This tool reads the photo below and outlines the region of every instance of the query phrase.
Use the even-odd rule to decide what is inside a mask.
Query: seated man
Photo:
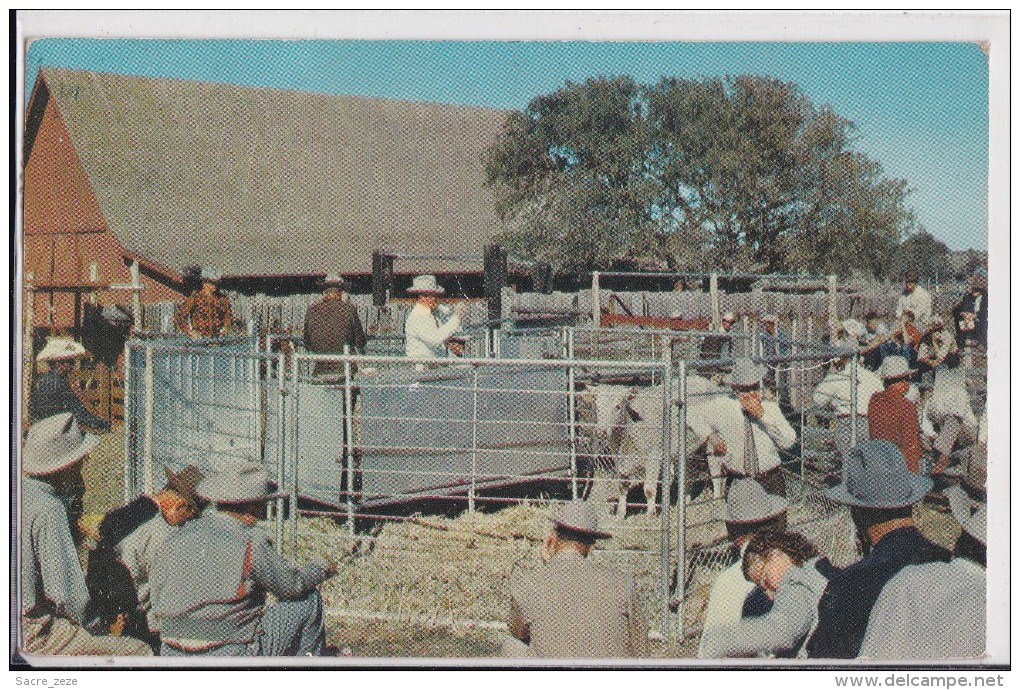
[[[21,550],[20,554],[23,651],[30,654],[48,655],[151,656],[153,651],[144,642],[128,637],[108,635],[98,618],[94,617],[79,559],[70,531],[67,510],[59,497],[62,487],[72,486],[83,492],[81,464],[98,442],[98,437],[82,433],[72,413],[61,413],[38,422],[30,428],[22,451],[21,516]]]
[[[86,580],[93,601],[104,624],[123,629],[125,634],[147,641],[156,652],[159,648],[159,636],[151,634],[147,621],[147,614],[150,607],[149,575],[152,568],[154,556],[164,542],[182,524],[197,515],[199,502],[194,489],[203,475],[193,464],[176,474],[166,467],[167,485],[152,496],[143,495],[103,516],[95,531],[96,548],[90,552]]]
[[[836,415],[835,443],[837,452],[840,458],[844,457],[861,442],[868,439],[868,408],[872,395],[883,390],[882,382],[875,373],[862,366],[857,366],[856,375],[856,398],[852,390],[851,356],[841,356],[834,360],[830,370],[816,388],[813,396],[814,404],[823,409],[832,410]],[[840,349],[857,350],[856,343],[852,338],[835,344]],[[856,437],[853,433],[856,420]],[[854,413],[858,417],[853,420]]]
[[[818,624],[806,645],[809,658],[856,658],[860,653],[872,610],[885,585],[906,566],[949,560],[950,552],[923,537],[912,518],[913,506],[922,499],[932,486],[932,479],[908,471],[902,452],[890,441],[872,440],[859,445],[844,461],[844,482],[826,492],[830,500],[848,507],[865,555],[861,560],[845,568],[831,579],[820,600]]]
[[[216,506],[183,526],[163,542],[154,560],[150,580],[152,606],[149,624],[161,635],[162,656],[317,656],[323,653],[325,635],[321,596],[316,587],[337,571],[336,563],[324,558],[299,567],[286,561],[273,549],[265,532],[254,524],[265,516],[265,503],[268,498],[268,475],[258,464],[241,464],[232,456],[209,464],[226,468],[200,481],[195,493]],[[278,602],[266,607],[266,594],[273,594]]]
[[[897,355],[892,355],[885,358],[878,372],[884,383],[886,389],[873,395],[869,403],[867,412],[870,438],[889,441],[898,447],[905,460],[906,466],[912,473],[919,473],[921,453],[920,428],[918,412],[915,403],[906,397],[911,387],[910,378],[915,371],[908,368],[907,360]]]
[[[566,504],[557,517],[553,529],[544,541],[541,555],[544,565],[512,584],[509,628],[512,635],[529,647],[520,646],[508,655],[553,658],[630,658],[647,656],[647,631],[636,607],[634,584],[631,578],[607,566],[593,562],[587,558],[597,540],[609,538],[609,533],[599,531],[594,507],[580,500]]]
[[[931,474],[937,475],[946,471],[952,463],[952,453],[959,444],[969,445],[977,438],[978,422],[974,414],[966,386],[966,370],[960,366],[959,355],[953,355],[946,361],[946,367],[936,372],[933,390],[926,403],[921,428],[935,438],[933,446],[938,455]]]
[[[725,522],[728,535],[736,551],[733,563],[718,575],[712,585],[707,603],[703,627],[705,631],[738,623],[741,619],[767,614],[771,607],[771,602],[765,592],[743,576],[742,561],[747,545],[756,534],[765,531],[783,532],[786,528],[788,503],[784,498],[767,493],[755,479],[737,479],[731,487],[727,497]],[[704,646],[699,644],[698,657],[705,658],[709,656],[709,635]]]

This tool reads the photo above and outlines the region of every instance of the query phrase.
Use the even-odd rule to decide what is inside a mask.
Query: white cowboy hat
[[[214,503],[246,503],[268,499],[278,495],[269,492],[269,473],[260,465],[253,463],[234,463],[228,466],[213,472],[198,483],[195,492],[199,497]]]
[[[319,281],[320,287],[325,288],[333,287],[338,288],[345,286],[346,282],[342,275],[336,274],[329,274]]]
[[[721,321],[736,321],[736,317],[733,311],[726,311],[721,317]]]
[[[741,478],[735,480],[730,487],[727,495],[725,516],[724,521],[732,523],[750,523],[763,522],[779,515],[788,509],[788,503],[785,498],[768,493],[759,482],[751,478]]]
[[[25,474],[36,476],[48,475],[68,467],[81,460],[96,447],[100,440],[98,436],[83,432],[72,414],[65,412],[43,419],[30,427],[22,452],[22,469]]]
[[[211,267],[202,267],[200,275],[202,281],[218,282],[222,278],[222,274],[218,269]]]
[[[903,378],[913,374],[917,371],[910,369],[906,359],[902,356],[898,355],[889,355],[883,359],[877,373],[883,379],[892,379]]]
[[[756,364],[749,358],[741,357],[736,359],[732,370],[723,380],[727,385],[742,387],[755,385],[761,381],[765,372],[765,367],[760,364]]]
[[[599,539],[607,539],[613,535],[598,529],[597,516],[594,507],[585,501],[578,499],[567,503],[561,508],[554,519],[554,525]]]
[[[841,322],[842,328],[851,336],[857,339],[863,338],[868,334],[865,325],[855,319],[847,318]]]
[[[70,338],[64,337],[49,337],[42,351],[37,356],[37,361],[52,361],[77,358],[86,355],[86,349],[79,343]]]
[[[445,289],[437,285],[436,279],[434,275],[421,275],[415,277],[412,282],[412,286],[406,290],[411,294],[433,294],[440,295],[445,294]]]
[[[903,454],[897,446],[887,440],[870,440],[862,443],[848,453],[844,463],[842,483],[829,490],[826,495],[832,500],[840,504],[872,508],[900,508],[915,504],[929,492],[934,484],[932,478],[909,472]]]

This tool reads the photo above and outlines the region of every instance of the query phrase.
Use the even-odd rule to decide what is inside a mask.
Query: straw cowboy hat
[[[765,372],[765,367],[760,364],[755,364],[751,359],[744,357],[736,358],[732,371],[722,381],[731,386],[743,387],[757,385],[762,379]]]
[[[950,510],[963,529],[982,544],[987,544],[987,506],[982,502],[973,500],[961,486],[955,485],[946,489],[945,493],[949,501]]]
[[[884,380],[904,378],[915,374],[916,370],[910,369],[906,359],[902,356],[898,355],[889,355],[883,359],[877,373]]]
[[[734,481],[728,491],[724,521],[731,523],[743,524],[765,522],[787,511],[788,503],[785,498],[768,493],[757,480],[749,478],[741,478]]]
[[[236,463],[214,472],[200,481],[196,488],[196,494],[203,499],[216,503],[246,503],[264,500],[280,495],[269,492],[269,477],[267,471],[261,466],[254,463]]]
[[[220,281],[222,277],[222,273],[218,269],[211,267],[202,267],[200,274],[201,280],[204,282],[211,282],[216,283]]]
[[[736,315],[731,311],[727,311],[721,316],[721,321],[725,321],[736,322]]]
[[[897,446],[887,440],[870,440],[862,443],[848,453],[844,463],[842,483],[830,489],[826,494],[830,499],[840,504],[869,508],[901,508],[915,504],[933,488],[933,479],[913,473],[907,469],[904,455]]]
[[[597,518],[595,507],[582,500],[573,500],[562,507],[554,519],[554,524],[559,527],[590,536],[597,539],[609,539],[612,535],[598,529]]]
[[[412,282],[412,286],[406,290],[411,294],[427,294],[440,295],[445,294],[445,289],[437,285],[436,279],[434,275],[421,275],[415,277]]]
[[[174,473],[169,467],[163,467],[167,478],[166,487],[183,498],[191,501],[195,503],[199,495],[195,492],[197,486],[204,476],[197,466],[193,465],[189,465],[178,473]]]
[[[318,285],[322,288],[341,288],[345,286],[346,282],[342,275],[336,274],[330,274],[318,281]]]
[[[87,355],[85,348],[79,343],[71,338],[63,337],[49,337],[42,351],[37,356],[37,362],[73,359]]]
[[[71,413],[61,413],[42,420],[30,427],[22,452],[22,469],[24,473],[33,476],[42,476],[51,474],[71,466],[80,461],[97,446],[100,440],[98,436],[83,432]]]

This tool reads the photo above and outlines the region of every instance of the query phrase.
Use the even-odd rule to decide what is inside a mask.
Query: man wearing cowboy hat
[[[860,658],[896,659],[902,661],[920,659],[941,660],[977,658],[986,650],[986,542],[985,469],[984,458],[976,456],[968,466],[963,482],[946,490],[952,514],[961,525],[961,533],[954,549],[954,559],[948,563],[938,562],[905,567],[885,585],[872,611],[860,654]]]
[[[829,410],[835,414],[835,446],[839,458],[844,458],[855,446],[869,438],[867,412],[872,395],[884,390],[882,380],[873,372],[851,360],[856,360],[857,340],[848,333],[844,339],[835,343],[835,348],[849,352],[835,356],[828,372],[813,392],[813,402],[823,410]],[[857,366],[856,398],[852,389],[852,366]],[[854,434],[854,424],[856,420],[856,438]],[[855,421],[851,415],[857,416]]]
[[[356,307],[343,298],[344,279],[338,275],[329,275],[321,283],[323,290],[323,296],[321,300],[309,306],[306,312],[303,331],[304,345],[307,351],[314,353],[341,354],[346,346],[351,354],[363,354],[366,343],[366,335]],[[343,362],[315,362],[312,375],[321,381],[337,381],[343,379],[344,369]],[[352,373],[356,372],[356,367],[352,365]]]
[[[829,499],[848,507],[865,556],[860,560],[844,569],[830,581],[819,603],[819,622],[807,645],[808,656],[812,658],[856,658],[860,652],[872,610],[886,583],[906,566],[948,560],[950,553],[922,536],[912,517],[913,506],[932,488],[932,479],[908,471],[902,453],[892,442],[872,439],[858,446],[844,462],[843,482],[826,493]]]
[[[265,514],[265,501],[270,498],[267,472],[259,465],[220,453],[214,453],[208,464],[223,468],[200,481],[195,493],[216,506],[181,527],[163,543],[155,558],[150,578],[152,603],[150,623],[161,634],[161,655],[170,656],[321,656],[325,637],[322,601],[317,586],[336,572],[336,563],[322,558],[299,567],[283,559],[273,548],[265,531],[255,525]],[[272,594],[278,602],[266,608],[266,594]]]
[[[632,579],[610,567],[592,561],[588,558],[597,540],[610,538],[610,534],[599,530],[594,507],[583,501],[577,500],[565,504],[554,520],[554,526],[544,542],[541,554],[544,565],[512,584],[509,629],[514,637],[529,646],[530,655],[545,658],[630,658],[647,656],[647,630],[637,609]]]
[[[776,402],[762,399],[760,388],[764,367],[747,358],[737,358],[731,372],[723,381],[732,387],[734,396],[714,396],[705,402],[700,414],[688,419],[688,424],[694,433],[698,445],[712,439],[712,454],[725,457],[720,464],[722,473],[731,476],[750,476],[758,479],[768,492],[785,496],[785,482],[780,465],[779,449],[790,449],[796,442],[796,433],[781,412]]]
[[[49,370],[37,376],[29,404],[29,415],[31,424],[63,412],[69,412],[74,415],[79,425],[102,431],[109,431],[111,427],[110,422],[90,413],[75,394],[68,379],[74,360],[86,356],[87,352],[82,345],[70,338],[62,337],[51,337],[35,360],[40,363],[46,362]]]
[[[214,269],[206,267],[201,270],[200,287],[191,293],[187,299],[178,307],[174,318],[176,329],[193,338],[215,338],[228,334],[232,325],[231,305],[229,298],[218,291],[220,273]]]
[[[896,317],[900,320],[906,311],[912,312],[917,324],[922,328],[926,326],[932,313],[932,298],[929,292],[918,284],[918,271],[912,268],[904,272],[904,289],[897,302]]]
[[[422,275],[414,278],[412,285],[407,292],[416,296],[417,300],[405,319],[405,357],[422,359],[439,359],[447,356],[447,340],[460,329],[462,319],[466,311],[466,305],[462,303],[455,306],[454,313],[442,324],[437,316],[438,297],[445,294],[445,290],[437,285],[435,275]]]
[[[152,651],[144,642],[128,637],[107,635],[100,621],[94,616],[81,566],[69,526],[68,513],[59,496],[65,486],[84,488],[80,464],[98,443],[98,437],[82,432],[72,414],[62,413],[38,422],[30,428],[22,450],[22,469],[20,530],[21,612],[23,650],[29,654],[151,656]]]
[[[964,295],[953,310],[954,321],[956,326],[956,345],[961,349],[968,346],[979,346],[987,349],[987,316],[988,312],[987,277],[987,270],[983,267],[978,267],[971,279],[969,292]]]
[[[90,595],[103,622],[112,629],[122,629],[125,634],[147,641],[157,652],[159,648],[159,636],[151,634],[147,621],[147,614],[151,605],[149,579],[155,555],[164,541],[184,523],[198,514],[200,500],[195,492],[197,484],[203,475],[195,465],[189,465],[176,474],[166,467],[167,484],[152,496],[143,494],[127,504],[107,513],[95,528],[96,548],[90,551],[86,579]]]
[[[733,546],[730,556],[732,563],[717,576],[711,587],[706,606],[703,628],[707,630],[736,623],[742,618],[764,615],[771,609],[771,601],[762,589],[745,579],[742,568],[742,559],[747,546],[754,535],[767,530],[781,532],[786,530],[788,504],[785,498],[767,493],[756,480],[744,478],[735,480],[727,496],[725,522],[728,536]],[[707,648],[699,645],[698,658],[708,657]]]
[[[910,389],[910,377],[916,372],[909,368],[905,358],[897,355],[889,355],[883,361],[877,373],[884,381],[885,389],[872,396],[867,409],[869,434],[872,439],[883,439],[889,441],[898,447],[905,459],[906,467],[913,473],[920,472],[921,447],[919,418],[916,404],[905,397]]]
[[[935,372],[934,385],[924,405],[924,412],[921,423],[921,429],[925,436],[934,439],[932,445],[937,457],[931,473],[936,476],[947,470],[952,462],[954,449],[959,445],[968,446],[976,440],[978,429],[978,421],[973,411],[966,385],[966,371],[960,364],[959,354],[954,354],[947,359],[944,366]]]

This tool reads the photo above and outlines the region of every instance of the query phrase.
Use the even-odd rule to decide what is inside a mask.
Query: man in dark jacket
[[[148,642],[155,653],[159,648],[159,637],[150,632],[147,622],[147,612],[150,606],[149,578],[155,554],[164,542],[182,524],[197,515],[199,500],[195,491],[202,474],[196,466],[190,465],[176,474],[166,467],[167,485],[153,495],[140,495],[132,501],[107,513],[99,523],[95,534],[96,548],[90,552],[86,580],[90,596],[103,623],[111,629]]]
[[[78,425],[102,431],[110,431],[110,422],[90,413],[75,394],[68,379],[74,360],[87,354],[82,345],[70,338],[54,337],[48,339],[46,345],[37,357],[37,362],[47,362],[49,370],[37,376],[29,405],[29,415],[31,423],[65,412],[73,413]]]
[[[831,580],[819,602],[819,622],[807,645],[808,657],[813,658],[856,658],[860,653],[872,610],[886,583],[906,566],[925,563],[950,561],[950,553],[922,536],[912,518],[912,508],[932,487],[932,479],[908,471],[901,451],[889,441],[871,440],[858,445],[844,461],[844,482],[826,492],[831,500],[848,506],[865,555],[861,560],[843,570]],[[944,634],[943,630],[931,634]]]
[[[339,276],[329,276],[320,284],[324,287],[322,300],[310,306],[306,312],[303,335],[305,348],[311,353],[342,354],[346,344],[351,354],[363,353],[366,342],[366,335],[356,308],[350,302],[343,299],[344,279]],[[344,368],[342,363],[332,362],[316,362],[313,371],[313,376],[326,381],[339,381],[343,379]],[[352,374],[356,368],[352,366]]]
[[[982,267],[971,277],[971,288],[954,308],[953,313],[956,326],[956,340],[958,349],[969,345],[978,345],[987,349],[987,320],[988,308],[987,285],[987,275]]]

